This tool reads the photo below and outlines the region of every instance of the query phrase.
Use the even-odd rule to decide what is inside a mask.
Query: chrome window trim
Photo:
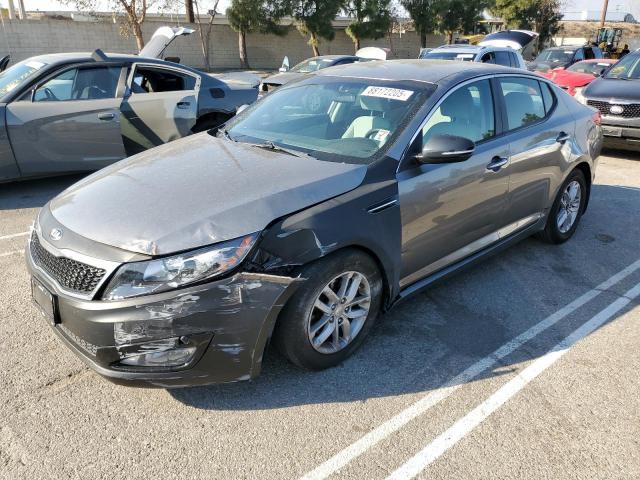
[[[43,237],[40,226],[36,225],[32,234],[37,234],[41,246],[50,253],[57,257],[63,257],[86,264],[92,267],[104,269],[105,273],[94,289],[89,294],[82,294],[64,287],[53,277],[36,263],[31,253],[31,247],[32,237],[29,238],[27,249],[32,264],[35,269],[61,292],[71,297],[86,300],[92,300],[100,289],[122,263],[103,260],[85,255],[75,251],[67,249],[58,249]]]

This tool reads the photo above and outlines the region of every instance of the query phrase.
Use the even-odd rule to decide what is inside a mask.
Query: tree
[[[407,11],[414,24],[416,31],[419,35],[422,48],[426,47],[426,39],[428,34],[432,34],[435,30],[437,25],[437,14],[439,7],[439,0],[401,0],[401,4]]]
[[[267,33],[279,35],[285,35],[289,27],[278,24],[280,20],[287,12],[287,8],[288,4],[283,0],[232,0],[230,7],[227,9],[226,14],[231,27],[238,33],[240,62],[243,68],[250,68],[247,54],[246,41],[246,34],[254,32]]]
[[[452,43],[454,32],[458,31],[466,34],[473,33],[478,22],[481,18],[482,13],[490,4],[490,0],[439,0],[437,7],[437,30],[447,35],[448,39],[448,43]]]
[[[356,52],[360,47],[361,39],[369,38],[376,39],[384,37],[391,25],[391,0],[348,0],[345,6],[345,11],[353,20],[347,28],[346,33],[353,39]]]
[[[340,10],[343,6],[343,0],[291,0],[290,13],[294,19],[298,30],[303,36],[309,36],[309,45],[312,47],[314,56],[319,56],[320,52],[318,47],[320,39],[333,40],[335,33],[333,26],[333,21]]]
[[[539,44],[542,45],[559,30],[559,22],[563,16],[560,14],[561,0],[495,0],[495,4],[491,9],[492,13],[502,18],[509,27],[534,30],[539,34]]]
[[[145,21],[148,10],[153,6],[161,3],[161,0],[108,0],[109,8],[116,13],[124,13],[124,22],[121,23],[121,33],[125,35],[132,33],[135,37],[138,50],[141,50],[145,44],[142,32],[142,25]],[[104,5],[105,2],[101,0],[62,0],[62,3],[73,6],[78,11],[93,14],[97,11],[98,7]]]
[[[208,10],[207,14],[209,18],[206,24],[203,23],[200,13],[198,0],[193,0],[193,4],[195,8],[195,19],[198,26],[198,30],[201,43],[201,47],[203,55],[205,69],[208,70],[211,68],[209,58],[211,33],[214,19],[217,13],[217,7],[220,0],[214,0],[213,8]]]

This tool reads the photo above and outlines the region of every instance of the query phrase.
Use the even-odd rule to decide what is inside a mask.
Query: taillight
[[[601,115],[599,111],[597,111],[593,113],[592,117],[592,121],[597,125],[601,125]]]

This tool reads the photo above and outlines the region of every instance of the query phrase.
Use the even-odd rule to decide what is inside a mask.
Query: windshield
[[[435,88],[432,84],[412,81],[392,82],[364,79],[332,78],[318,83],[297,85],[276,90],[264,97],[230,122],[224,133],[233,141],[282,147],[309,154],[320,159],[352,163],[370,163],[391,140]]]
[[[626,79],[624,80],[633,79],[640,79],[640,55],[636,55],[630,56],[628,55],[624,57],[617,63],[606,73],[605,78]]]
[[[32,60],[26,60],[16,64],[4,71],[0,73],[0,96],[4,96],[45,66],[47,65],[43,62]]]
[[[566,69],[569,71],[581,73],[585,73],[594,75],[599,75],[602,70],[608,68],[611,64],[604,62],[592,62],[582,61],[576,63],[568,68]]]
[[[291,70],[293,72],[308,73],[316,71],[320,69],[328,67],[332,65],[334,61],[333,59],[325,59],[311,58],[300,63],[294,66]]]
[[[472,61],[475,57],[475,53],[448,52],[443,52],[431,51],[426,54],[421,58],[426,59],[434,59],[447,60],[468,61]]]
[[[548,49],[541,52],[536,59],[536,61],[545,62],[556,63],[560,62],[564,63],[569,62],[573,58],[574,52],[573,50]]]

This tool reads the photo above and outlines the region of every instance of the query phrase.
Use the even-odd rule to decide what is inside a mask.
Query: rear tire
[[[312,263],[301,270],[301,277],[306,278],[305,284],[295,293],[282,310],[274,331],[273,342],[277,349],[294,364],[310,370],[321,370],[338,365],[352,354],[360,345],[371,329],[380,311],[382,298],[382,276],[374,260],[366,254],[351,249],[341,251]]]
[[[571,172],[559,190],[548,216],[547,223],[544,230],[538,234],[538,237],[545,242],[553,244],[560,244],[565,242],[571,238],[575,232],[585,208],[587,197],[587,190],[585,177],[581,170],[575,170]]]

